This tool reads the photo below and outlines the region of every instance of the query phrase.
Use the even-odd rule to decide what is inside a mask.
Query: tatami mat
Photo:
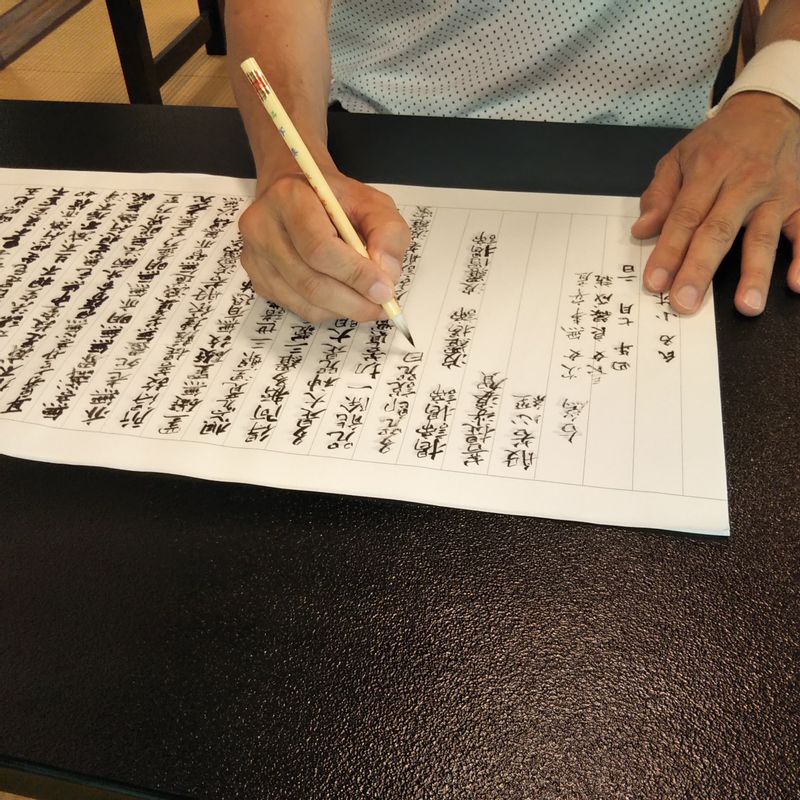
[[[128,103],[128,99],[104,0],[93,0],[55,30],[0,72],[0,98]],[[208,56],[202,48],[161,88],[165,104],[232,106],[236,104],[225,71],[225,59],[220,56]],[[196,0],[143,0],[142,5],[153,51],[157,52],[172,40],[198,13]],[[11,0],[0,0],[0,13],[16,4]]]

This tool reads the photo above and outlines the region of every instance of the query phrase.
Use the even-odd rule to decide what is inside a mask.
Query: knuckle
[[[323,271],[329,269],[335,258],[335,241],[332,239],[322,238],[314,242],[309,249],[306,261],[314,270]]]
[[[738,228],[728,219],[721,217],[710,217],[703,223],[702,228],[703,233],[712,241],[721,245],[727,245],[731,243],[738,232]]]
[[[277,302],[276,298],[271,288],[269,281],[264,276],[257,274],[255,274],[250,276],[251,285],[255,293],[260,297],[270,301]]]
[[[769,191],[775,187],[779,182],[779,178],[777,172],[771,164],[763,164],[751,163],[744,168],[740,175],[740,181],[750,194],[760,195]]]
[[[656,176],[660,175],[666,169],[667,169],[673,165],[676,159],[676,151],[673,149],[664,155],[657,161],[654,172]]]
[[[238,222],[238,229],[244,240],[247,241],[255,237],[258,228],[258,224],[256,220],[257,212],[254,205],[250,205],[240,216]]]
[[[716,271],[716,265],[710,261],[703,257],[692,259],[691,268],[696,277],[700,279],[705,284],[709,283],[712,279]]]
[[[370,262],[360,257],[349,259],[344,266],[344,282],[348,285],[352,287],[368,282],[370,277],[368,270]]]
[[[702,215],[700,211],[692,206],[684,205],[679,205],[672,210],[671,217],[673,222],[683,229],[694,230],[698,228],[702,221]]]
[[[671,194],[659,183],[651,183],[642,194],[640,200],[640,206],[644,209],[651,208],[655,206],[667,204]]]
[[[251,284],[256,295],[268,301],[273,301],[274,299],[271,295],[268,287],[261,281],[257,279],[251,279]]]
[[[710,173],[718,172],[722,165],[729,161],[731,156],[730,148],[726,145],[720,144],[714,147],[706,147],[699,150],[695,153],[692,160],[692,164],[694,171],[702,175]]]
[[[374,243],[371,243],[371,250],[376,249],[382,252],[387,252],[401,259],[405,251],[409,246],[411,242],[411,232],[404,220],[392,220],[384,224],[381,230],[380,235],[375,237]]]
[[[323,294],[323,282],[320,275],[314,271],[310,271],[301,278],[298,289],[302,297],[314,304],[318,303]]]
[[[295,193],[300,185],[296,175],[290,174],[285,174],[274,179],[269,185],[264,195],[270,199],[278,199],[282,200],[288,195]]]
[[[640,202],[644,203],[652,201],[660,192],[660,184],[655,180],[649,184],[641,194],[640,198]]]
[[[258,252],[266,252],[274,250],[273,244],[276,231],[276,219],[265,204],[257,200],[246,209],[240,216],[237,223],[245,247],[252,247]]]
[[[383,191],[375,189],[375,195],[376,199],[388,206],[393,207],[395,206],[395,202],[393,197],[387,193]]]
[[[268,276],[271,266],[266,262],[259,262],[246,247],[240,255],[240,262],[250,280],[254,290],[258,295],[271,300],[267,289],[268,285]]]
[[[777,249],[779,238],[777,230],[762,228],[748,230],[747,239],[749,245],[761,250],[773,252]]]
[[[654,258],[654,263],[658,263],[663,266],[677,268],[680,264],[685,254],[685,249],[673,243],[666,240],[660,240],[657,245],[658,258]]]

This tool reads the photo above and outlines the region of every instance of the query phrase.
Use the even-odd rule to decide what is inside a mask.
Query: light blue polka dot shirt
[[[329,29],[333,76],[331,98],[353,111],[439,116],[474,117],[657,126],[693,127],[703,120],[709,105],[711,87],[729,43],[740,0],[333,0]]]

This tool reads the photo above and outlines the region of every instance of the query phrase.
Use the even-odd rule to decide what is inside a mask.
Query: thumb
[[[393,281],[397,282],[401,276],[403,260],[411,238],[407,223],[393,203],[370,204],[357,209],[353,219],[365,240],[370,257],[383,268]]]
[[[631,228],[631,232],[634,237],[641,239],[651,238],[659,234],[680,189],[682,184],[682,172],[675,149],[660,160],[657,164],[654,177],[640,199],[640,216]]]

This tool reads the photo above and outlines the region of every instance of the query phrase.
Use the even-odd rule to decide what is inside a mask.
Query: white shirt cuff
[[[800,110],[800,40],[781,40],[768,45],[755,54],[724,94],[718,104],[710,109],[707,115],[710,118],[716,115],[724,103],[734,95],[747,91],[758,91],[776,95]]]

